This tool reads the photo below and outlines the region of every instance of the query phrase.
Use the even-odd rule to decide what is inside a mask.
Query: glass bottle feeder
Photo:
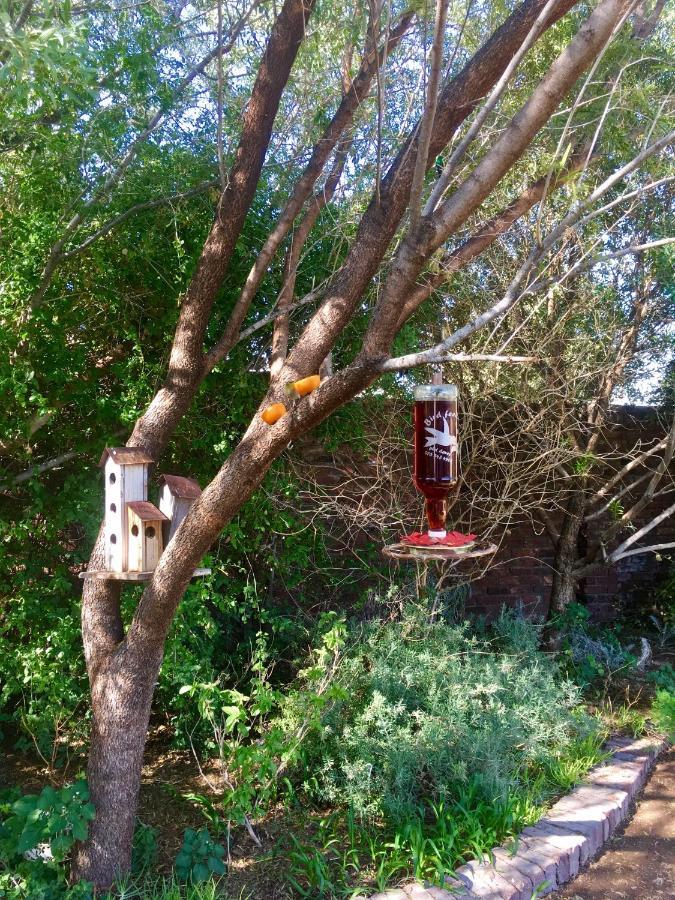
[[[438,560],[455,560],[483,556],[496,552],[496,545],[477,540],[476,535],[447,530],[448,495],[458,482],[458,390],[454,384],[443,384],[441,373],[435,373],[431,383],[417,386],[414,392],[413,419],[414,434],[413,481],[417,490],[423,495],[427,530],[402,536],[399,543],[386,546],[383,550],[384,555],[397,559]]]
[[[447,500],[448,494],[457,481],[457,455],[458,451],[457,432],[457,387],[451,384],[441,384],[439,376],[434,383],[417,386],[414,393],[414,462],[413,477],[415,486],[424,496],[429,538],[446,539]]]

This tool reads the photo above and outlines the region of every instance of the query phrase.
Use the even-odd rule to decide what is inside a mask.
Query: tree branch
[[[612,552],[608,557],[608,562],[615,562],[623,556],[625,550],[652,530],[663,521],[675,513],[675,504],[672,505],[655,517],[648,523],[631,535]]]
[[[262,279],[278,248],[289,232],[295,219],[310,195],[319,176],[345,129],[349,127],[360,105],[369,94],[375,74],[388,54],[396,48],[409,28],[414,18],[414,12],[406,12],[392,30],[386,43],[377,51],[373,50],[364,55],[360,69],[341,101],[331,121],[313,149],[310,159],[295,186],[280,215],[274,228],[265,241],[248,276],[221,337],[206,356],[206,371],[210,369],[226,356],[238,338],[239,331]]]
[[[396,333],[403,298],[413,289],[415,281],[432,253],[460,227],[487,197],[524,152],[579,76],[594,60],[614,34],[616,25],[624,13],[628,0],[602,0],[550,68],[521,109],[504,130],[497,141],[463,182],[432,216],[425,217],[416,246],[411,246],[407,241],[401,244],[391,267],[363,344],[364,354],[377,358],[387,352]]]
[[[212,179],[187,190],[165,197],[147,201],[137,204],[107,222],[88,237],[79,245],[63,253],[61,259],[66,260],[80,253],[100,238],[104,236],[120,224],[139,212],[193,197],[203,193],[211,188],[219,185],[219,179]]]
[[[672,142],[673,133],[669,133],[636,156],[632,161],[619,169],[608,178],[585,199],[576,205],[560,222],[541,243],[534,247],[512,280],[502,299],[447,338],[425,351],[396,358],[391,364],[395,368],[402,366],[406,368],[426,363],[460,343],[476,331],[508,311],[524,296],[532,294],[546,286],[544,282],[536,281],[524,290],[523,285],[533,268],[578,220],[586,209],[609,190],[616,182],[639,167],[647,158]],[[640,252],[648,247],[643,244],[616,252],[623,255],[630,252]],[[651,242],[650,247],[668,243],[675,239],[669,238],[658,242]],[[572,267],[559,281],[565,280],[576,267]],[[395,308],[392,295],[389,308]],[[375,334],[375,326],[371,323],[371,332]],[[609,254],[612,258],[616,258],[616,254]],[[380,316],[384,320],[384,312]]]
[[[448,6],[448,0],[436,0],[436,7],[434,33],[430,55],[430,69],[424,110],[420,126],[417,151],[411,187],[409,215],[409,230],[412,237],[418,227],[420,218],[425,174],[428,167],[429,149],[438,99],[438,93],[442,60],[443,44]],[[551,4],[556,0],[550,0]]]
[[[50,251],[42,273],[40,282],[29,301],[30,312],[36,311],[42,304],[54,273],[62,259],[64,250],[69,239],[79,228],[84,219],[86,212],[91,208],[122,179],[126,171],[136,157],[141,147],[156,130],[163,121],[168,111],[198,75],[202,74],[211,61],[221,52],[228,52],[233,46],[251,14],[261,0],[253,0],[248,9],[236,24],[230,33],[228,42],[225,48],[218,46],[208,54],[181,80],[173,93],[171,104],[160,107],[151,117],[147,126],[133,141],[122,159],[100,187],[93,192],[67,224],[62,235],[52,247]]]
[[[241,135],[226,189],[221,195],[213,224],[204,244],[193,275],[182,302],[171,351],[166,382],[137,423],[130,440],[137,445],[144,446],[153,457],[162,449],[193,397],[205,374],[203,343],[212,308],[229,266],[230,260],[256,190],[281,97],[305,33],[306,25],[316,0],[285,0],[270,35],[243,118]]]
[[[287,359],[288,380],[316,371],[349,321],[368,288],[396,232],[408,205],[415,161],[416,125],[384,177],[378,197],[374,195],[359,224],[358,231],[346,260],[331,282],[323,304],[308,324]],[[492,35],[458,75],[446,81],[438,101],[428,160],[433,160],[449,142],[456,130],[500,77],[513,53],[521,44],[544,5],[546,0],[525,0]],[[574,4],[575,0],[559,0],[546,22],[547,28],[564,15]]]

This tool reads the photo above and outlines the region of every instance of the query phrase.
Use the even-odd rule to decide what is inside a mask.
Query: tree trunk
[[[99,673],[92,687],[93,726],[91,735],[88,768],[88,780],[92,801],[96,808],[96,817],[90,825],[88,841],[77,846],[73,869],[73,878],[87,880],[98,886],[108,886],[129,869],[144,749],[154,688],[161,661],[161,653],[155,657],[149,656],[139,661],[130,659],[131,654],[120,644],[120,652],[115,653],[108,667]]]
[[[77,850],[72,877],[89,879],[102,889],[129,868],[135,815],[150,706],[168,629],[195,566],[220,532],[260,484],[271,464],[291,441],[313,427],[378,377],[381,358],[362,351],[353,363],[327,380],[270,429],[256,415],[241,441],[191,509],[162,557],[136,609],[129,631],[124,636],[119,611],[120,587],[113,582],[86,582],[83,600],[83,636],[92,691],[94,722],[89,770],[90,786],[97,815],[88,840]],[[167,384],[135,427],[132,439],[157,459],[188,406],[206,369],[201,348],[208,318],[253,193],[271,129],[271,120],[261,112],[278,102],[279,86],[272,76],[274,66],[264,63],[256,85],[271,79],[272,88],[260,91],[266,104],[249,103],[247,121],[252,122],[248,143],[258,150],[239,154],[235,166],[248,187],[242,192],[233,177],[237,214],[227,221],[223,201],[182,306],[171,355]],[[285,365],[291,375],[315,372],[351,318],[383,256],[407,207],[414,163],[409,142],[383,182],[379,197],[365,214],[348,262],[340,270],[322,307],[304,331]],[[450,137],[503,70],[510,52],[524,37],[546,0],[527,0],[441,94],[431,143],[430,158],[446,145]],[[304,24],[314,0],[285,0],[284,11],[297,25],[288,29],[275,28],[271,42],[277,42],[286,77],[299,39],[297,29]],[[584,59],[589,63],[595,48],[611,23],[588,40],[588,27],[575,43],[577,64],[580,44],[588,44]],[[397,321],[397,314],[384,327],[377,354],[390,352],[389,333]],[[575,0],[558,0],[548,22],[558,19]],[[568,88],[577,66],[567,79],[559,78],[558,95]],[[277,398],[275,385],[262,403]]]
[[[547,643],[549,649],[559,649],[560,633],[555,621],[576,598],[577,586],[577,578],[575,571],[578,558],[578,542],[583,523],[583,516],[586,504],[584,485],[579,485],[574,491],[567,504],[555,549],[553,569],[553,577],[548,614]]]

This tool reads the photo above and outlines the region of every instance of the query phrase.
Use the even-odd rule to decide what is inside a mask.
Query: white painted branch
[[[644,554],[650,552],[659,552],[663,550],[671,549],[675,548],[675,543],[664,543],[634,549],[615,557],[615,553],[610,556],[610,562],[616,562],[631,556]]]
[[[625,554],[625,550],[630,547],[662,522],[675,513],[675,504],[673,504],[658,515],[654,517],[651,521],[631,535],[608,556],[608,562],[615,562]]]
[[[432,358],[426,358],[421,362],[413,362],[409,364],[397,364],[397,359],[389,359],[380,366],[380,372],[401,371],[421,364],[438,363],[446,363],[489,362],[511,364],[531,364],[543,362],[541,357],[531,356],[505,355],[484,353],[441,353]],[[404,360],[408,357],[399,357],[398,360]]]

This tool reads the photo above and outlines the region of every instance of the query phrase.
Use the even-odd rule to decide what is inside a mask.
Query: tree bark
[[[330,285],[319,313],[310,321],[288,358],[288,380],[316,371],[333,346],[337,338],[352,316],[378,269],[407,209],[411,191],[416,159],[417,129],[413,129],[412,136],[405,142],[360,221],[356,236],[346,260]],[[547,0],[525,0],[494,33],[457,76],[447,81],[441,90],[434,119],[434,128],[429,145],[427,169],[439,153],[443,151],[457,130],[498,80],[545,5]],[[575,5],[576,0],[559,0],[546,21],[544,30],[556,22]]]
[[[71,877],[91,881],[99,888],[108,888],[115,877],[129,870],[143,752],[153,690],[162,656],[164,637],[153,627],[154,640],[148,642],[145,656],[130,658],[119,611],[121,591],[120,582],[86,580],[82,600],[82,628],[85,656],[92,693],[93,726],[88,775],[92,800],[98,812],[87,841],[77,848]],[[182,305],[171,352],[167,380],[133,430],[129,444],[143,447],[155,460],[159,458],[190,405],[204,374],[203,341],[211,310],[255,192],[282,93],[305,32],[305,26],[316,0],[286,0],[272,30],[244,117],[242,135],[226,191],[221,196],[214,221]],[[104,568],[102,531],[90,559],[90,568]],[[189,573],[180,587],[183,593],[189,578]]]
[[[577,587],[577,577],[575,571],[578,554],[577,550],[580,532],[583,525],[583,517],[586,505],[585,479],[581,479],[582,483],[575,486],[566,506],[555,549],[553,568],[553,578],[550,599],[548,620],[550,624],[547,630],[547,644],[549,649],[558,649],[560,642],[560,633],[555,620],[563,614],[576,597]]]

